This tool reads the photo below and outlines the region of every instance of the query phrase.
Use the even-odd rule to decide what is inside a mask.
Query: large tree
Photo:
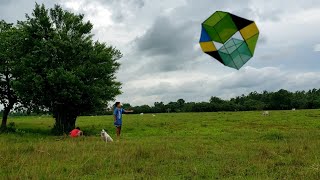
[[[25,51],[25,55],[18,67],[15,73],[17,79],[14,84],[16,90],[23,103],[31,107],[35,107],[39,109],[48,109],[53,113],[55,120],[55,124],[54,129],[56,133],[69,132],[75,125],[76,119],[79,114],[85,112],[90,112],[103,106],[107,106],[108,101],[113,100],[116,95],[120,94],[120,83],[116,81],[115,74],[120,64],[116,61],[122,57],[120,51],[103,43],[93,41],[91,32],[93,25],[89,22],[85,22],[83,14],[77,15],[68,11],[64,10],[58,5],[50,9],[46,9],[44,5],[36,5],[31,16],[27,15],[27,20],[19,23],[26,36],[24,41]]]
[[[14,68],[16,63],[19,62],[21,55],[22,57],[21,44],[22,40],[23,42],[23,37],[20,30],[12,25],[2,20],[0,23],[0,101],[3,106],[3,115],[2,119],[1,128],[6,128],[8,115],[13,108],[16,103],[18,99],[14,91],[12,86],[12,82],[14,79],[12,72]]]

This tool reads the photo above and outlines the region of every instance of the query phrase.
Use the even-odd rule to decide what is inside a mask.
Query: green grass
[[[320,179],[320,110],[306,110],[304,111],[272,111],[269,117],[262,117],[260,112],[241,112],[158,114],[154,118],[150,115],[125,115],[121,142],[106,144],[100,139],[99,134],[102,128],[107,129],[114,138],[114,129],[111,116],[85,117],[78,118],[77,123],[88,136],[76,139],[49,136],[54,120],[49,117],[11,117],[9,122],[15,122],[19,133],[11,134],[0,134],[0,179],[138,179],[290,179]]]

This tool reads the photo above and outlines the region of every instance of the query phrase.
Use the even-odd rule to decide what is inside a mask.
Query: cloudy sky
[[[116,98],[124,102],[128,102],[134,105],[151,104],[156,101],[168,102],[182,98],[188,101],[206,101],[212,96],[217,96],[225,99],[253,91],[261,91],[265,90],[274,91],[282,88],[294,91],[299,90],[307,90],[313,88],[320,88],[320,0],[267,0],[243,0],[239,1],[221,0],[136,0],[38,0],[37,3],[43,3],[48,7],[52,7],[56,3],[73,12],[85,14],[86,19],[91,21],[94,25],[95,39],[115,46],[123,52],[124,56],[120,61],[122,65],[117,76],[123,84],[122,88],[123,94]],[[227,11],[232,13],[255,21],[260,30],[260,37],[254,57],[239,71],[224,66],[202,52],[198,44],[202,22],[217,10]],[[25,13],[31,13],[35,0],[0,0],[0,18],[10,22],[24,19]]]

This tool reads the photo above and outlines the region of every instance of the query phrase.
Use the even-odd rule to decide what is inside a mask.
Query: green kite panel
[[[238,51],[234,51],[231,55],[232,58],[234,63],[239,70],[244,64],[244,62],[243,62],[241,57]]]
[[[232,53],[240,47],[240,46],[245,42],[237,39],[231,38],[226,44],[225,42],[224,49],[222,51],[226,53],[230,54]]]
[[[252,58],[252,55],[246,43],[244,43],[236,50],[239,52],[243,62],[245,63]]]
[[[227,13],[223,12],[219,12],[215,13],[211,16],[205,21],[202,23],[212,27],[218,23],[223,17],[227,15]]]
[[[229,14],[229,13],[221,11],[217,11],[217,14],[222,18]]]
[[[203,24],[203,28],[205,29],[207,33],[210,37],[212,40],[213,41],[222,43],[221,37],[220,39],[218,32],[217,34],[217,32],[214,28],[209,26],[205,24]]]
[[[214,26],[215,29],[219,35],[222,41],[222,43],[224,43],[232,37],[238,30],[236,26],[232,20],[231,16],[228,14],[218,23]]]
[[[235,38],[230,39],[233,40],[234,44],[238,47],[243,43],[245,42],[242,40],[237,39]]]
[[[222,59],[224,64],[229,67],[233,68],[238,69],[234,63],[232,57],[231,58],[230,54],[222,53],[224,52],[219,51],[219,53]]]
[[[240,54],[245,54],[243,55],[251,56],[252,58],[252,56],[251,52],[246,43],[245,43],[241,44],[241,46],[236,50],[238,50]]]
[[[256,34],[256,35],[248,39],[246,42],[248,45],[250,51],[253,56],[255,49],[258,39],[259,35],[260,34]]]
[[[249,56],[245,54],[240,54],[241,58],[244,63],[244,64],[248,62],[252,57],[253,56]]]
[[[229,53],[225,46],[223,46],[218,50],[220,51],[227,54]]]

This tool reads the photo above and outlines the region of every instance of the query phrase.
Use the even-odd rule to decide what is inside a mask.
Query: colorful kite
[[[258,39],[259,35],[259,31],[254,21],[251,21],[237,16],[226,12],[218,11],[215,13],[202,23],[202,29],[200,41],[200,45],[203,51],[207,54],[213,57],[226,66],[237,69],[238,70],[247,62],[253,57],[255,49]]]

